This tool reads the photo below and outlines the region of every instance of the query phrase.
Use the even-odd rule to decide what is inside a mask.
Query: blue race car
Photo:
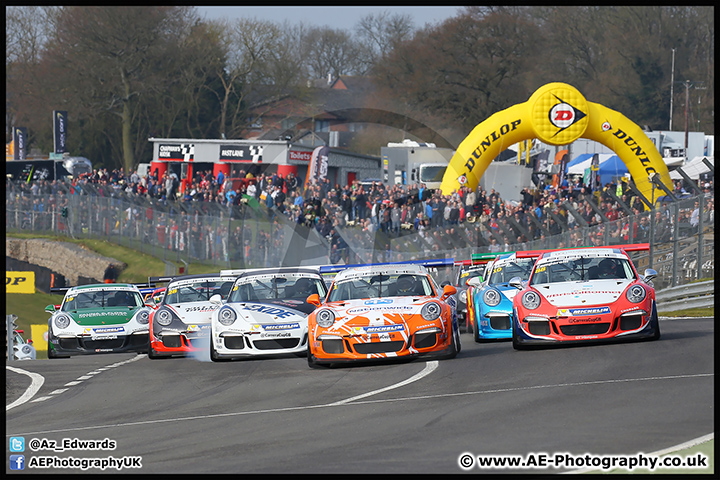
[[[501,255],[487,265],[483,282],[478,278],[474,278],[469,281],[470,288],[467,293],[468,311],[468,331],[472,333],[475,342],[498,339],[512,339],[512,334],[511,324],[513,308],[513,298],[517,292],[517,288],[510,286],[508,281],[515,277],[519,277],[524,281],[528,280],[537,256],[519,258],[514,252]]]

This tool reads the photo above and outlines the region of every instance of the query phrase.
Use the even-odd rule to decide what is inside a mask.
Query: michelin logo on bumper
[[[576,316],[599,315],[611,313],[611,309],[607,306],[603,307],[587,308],[565,309],[560,309],[558,312],[558,316]]]

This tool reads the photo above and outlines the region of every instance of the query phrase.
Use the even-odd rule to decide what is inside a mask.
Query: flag
[[[53,134],[54,144],[54,153],[65,153],[67,150],[66,146],[67,134],[67,111],[58,111],[53,111],[54,130]]]
[[[327,176],[328,169],[329,147],[325,146],[319,146],[313,151],[304,186],[304,191],[306,191],[309,185],[318,183],[319,181]]]
[[[24,161],[26,157],[27,128],[23,127],[15,127],[13,131],[13,141],[14,149],[13,153],[14,157],[14,160],[20,160]]]
[[[260,208],[259,207],[259,203],[255,197],[246,194],[242,194],[242,198],[243,202],[254,209]]]

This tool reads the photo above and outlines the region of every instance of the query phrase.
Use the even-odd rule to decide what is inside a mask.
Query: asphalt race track
[[[110,354],[12,363],[6,371],[6,437],[24,437],[25,470],[37,473],[82,473],[80,460],[113,457],[135,468],[121,469],[125,473],[554,473],[578,468],[527,465],[523,467],[480,469],[475,462],[479,456],[537,458],[568,454],[575,456],[633,455],[656,452],[714,432],[714,319],[661,319],[662,339],[656,341],[515,351],[509,342],[475,344],[468,333],[462,335],[462,351],[453,361],[417,361],[310,369],[305,358],[286,357],[215,363],[195,358],[148,359],[146,355]],[[81,450],[78,441],[107,439],[116,445],[112,450]],[[463,453],[475,461],[465,469],[459,465]],[[24,371],[41,375],[43,384],[33,383]],[[49,456],[57,466],[38,468]],[[91,466],[86,473],[103,471]]]

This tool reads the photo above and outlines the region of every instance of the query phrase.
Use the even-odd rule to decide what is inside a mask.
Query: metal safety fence
[[[575,202],[558,203],[538,218],[532,213],[495,219],[479,216],[472,221],[456,222],[438,221],[416,229],[413,223],[384,223],[378,218],[363,218],[355,221],[329,203],[325,205],[325,218],[302,222],[278,210],[250,204],[230,206],[204,201],[168,202],[87,184],[81,192],[60,183],[54,191],[33,193],[9,182],[6,191],[6,232],[28,232],[107,240],[170,262],[182,263],[201,262],[224,268],[250,268],[335,263],[353,264],[440,258],[469,259],[473,253],[636,243],[650,243],[651,250],[634,258],[639,269],[652,268],[658,271],[657,287],[675,286],[714,276],[714,198],[702,195],[660,203],[651,210],[634,210],[620,201],[626,215],[611,221],[592,196]],[[409,206],[408,218],[413,218],[425,210],[421,202]]]

